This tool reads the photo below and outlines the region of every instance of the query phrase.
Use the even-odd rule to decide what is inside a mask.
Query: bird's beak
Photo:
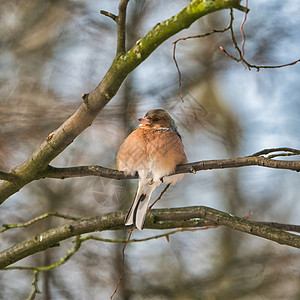
[[[149,119],[145,118],[140,118],[138,119],[142,124],[146,125],[150,125],[150,123]]]

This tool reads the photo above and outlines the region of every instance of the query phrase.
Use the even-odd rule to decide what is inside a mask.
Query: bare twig
[[[119,4],[119,15],[117,16],[111,13],[104,10],[100,10],[100,13],[114,20],[117,24],[117,56],[121,55],[121,54],[125,53],[126,49],[126,13],[127,7],[129,0],[121,0]]]
[[[123,278],[125,269],[125,250],[130,240],[131,236],[133,232],[136,227],[133,227],[129,232],[129,234],[124,246],[122,250],[122,268],[121,272],[120,277],[112,294],[110,298],[112,300],[117,291],[120,284]]]
[[[37,272],[44,271],[48,271],[60,266],[68,261],[79,249],[81,245],[81,242],[80,235],[79,235],[75,237],[74,242],[75,243],[73,247],[70,249],[69,249],[67,253],[56,262],[50,265],[41,267],[25,266],[18,266],[6,267],[5,270],[33,270]]]
[[[276,152],[285,152],[290,153],[294,155],[300,155],[300,150],[295,149],[287,147],[281,147],[279,148],[271,148],[262,150],[251,155],[253,157],[258,156],[265,155]]]
[[[203,227],[197,228],[182,227],[178,227],[177,229],[161,234],[139,239],[132,239],[128,240],[128,238],[124,239],[109,239],[105,238],[97,237],[93,235],[88,235],[82,238],[81,237],[81,242],[84,242],[88,240],[93,240],[101,242],[114,243],[138,243],[156,239],[165,238],[166,236],[170,236],[175,234],[179,232],[192,231],[205,230],[209,228],[214,228],[219,227],[214,223],[210,222],[203,222]],[[300,225],[298,230],[297,225],[282,224],[285,225],[289,228],[293,228],[295,230],[288,230],[290,231],[299,232],[300,230]],[[267,223],[271,226],[272,226],[273,223]],[[279,228],[275,225],[274,228]],[[280,223],[276,223],[274,224],[279,224]]]
[[[247,13],[251,10],[247,7],[243,6],[239,4],[238,5],[234,5],[233,8],[237,9],[243,12]]]
[[[238,52],[241,59],[236,61],[242,61],[242,62],[247,69],[247,66],[243,61],[242,59],[243,57],[242,51],[240,49],[238,45],[235,37],[234,30],[233,26],[231,26],[230,30],[231,34],[231,38],[234,45],[237,51]],[[233,10],[232,8],[230,11],[230,12],[232,20],[234,19]],[[244,33],[243,38],[245,38],[245,34]],[[244,22],[243,27],[240,28],[243,28],[245,23]],[[231,57],[233,59],[234,59],[232,55]],[[228,52],[227,55],[229,55]],[[245,14],[247,14],[246,12]],[[244,43],[245,45],[245,42]]]
[[[126,49],[126,11],[129,0],[121,0],[119,6],[119,14],[117,20],[117,26],[118,35],[117,46],[117,55],[121,55],[121,54],[125,53]]]
[[[5,231],[9,229],[16,228],[26,227],[31,225],[38,221],[40,221],[51,216],[57,217],[69,220],[78,220],[81,218],[78,218],[62,214],[60,214],[56,212],[49,212],[45,214],[37,217],[24,223],[12,224],[3,224],[2,227],[3,227],[0,231],[0,233]]]
[[[40,292],[38,288],[38,276],[39,272],[52,270],[53,269],[60,266],[68,261],[73,255],[75,253],[80,249],[81,243],[80,236],[76,236],[74,241],[75,245],[67,252],[65,256],[64,256],[58,261],[57,262],[47,266],[42,267],[26,266],[18,266],[6,267],[5,270],[33,270],[34,279],[32,283],[33,288],[30,294],[27,299],[27,300],[31,300],[35,299],[36,294]]]
[[[250,71],[253,67],[254,68],[258,71],[261,69],[272,69],[281,68],[294,65],[300,62],[300,59],[298,59],[292,62],[280,65],[272,65],[274,66],[266,65],[258,65],[252,64],[247,61],[243,57],[237,58],[228,53],[222,46],[219,46],[219,49],[223,52],[230,58],[238,62],[242,61],[242,62]]]
[[[246,0],[245,15],[240,28],[241,33],[242,37],[242,43],[241,50],[237,43],[234,32],[233,26],[230,27],[231,34],[231,38],[235,48],[237,50],[239,57],[236,57],[232,55],[225,50],[223,46],[219,46],[219,49],[227,55],[228,57],[237,62],[242,62],[245,67],[246,68],[250,70],[254,68],[258,71],[261,69],[272,69],[285,67],[290,66],[297,64],[300,60],[300,59],[298,59],[292,62],[280,65],[268,66],[270,65],[257,65],[249,63],[245,58],[245,43],[246,39],[244,31],[244,26],[246,22],[247,18],[248,8],[248,0]],[[233,21],[233,9],[230,9],[231,18]]]
[[[244,31],[244,26],[246,22],[247,18],[248,11],[245,11],[244,18],[240,28],[241,33],[242,37],[242,54],[243,58],[245,54],[245,50],[244,48],[246,39]],[[248,10],[248,0],[246,0],[246,7]]]
[[[182,76],[176,57],[176,47],[178,42],[180,41],[184,41],[188,39],[201,38],[206,37],[213,34],[218,33],[222,33],[228,30],[232,27],[233,19],[233,15],[231,14],[230,22],[229,23],[225,28],[221,29],[213,29],[212,31],[202,34],[191,36],[186,37],[182,37],[176,40],[172,43],[173,45],[173,58],[178,74],[178,82],[179,86],[178,90],[178,94],[183,103],[184,101],[184,99],[182,95]]]
[[[100,14],[102,14],[110,18],[116,22],[117,22],[118,17],[115,15],[111,13],[104,10],[100,10]]]
[[[94,240],[102,242],[115,243],[134,243],[143,242],[164,237],[167,235],[171,235],[177,233],[180,229],[176,229],[163,234],[153,236],[145,238],[139,239],[132,239],[128,240],[128,238],[124,239],[110,239],[98,237],[91,235],[86,236],[80,239],[83,242],[87,240]],[[184,231],[182,230],[180,230],[180,231]]]
[[[182,95],[182,77],[180,69],[177,62],[176,55],[175,56],[176,52],[176,49],[177,43],[174,43],[173,50],[173,58],[175,65],[177,69],[178,75],[178,85],[179,83],[178,94],[179,96],[182,101],[183,103],[184,101],[184,99]]]
[[[27,299],[27,300],[31,300],[35,299],[36,294],[40,292],[38,288],[38,275],[39,271],[35,270],[33,272],[33,278],[34,276],[32,284],[33,287],[31,292]]]
[[[152,208],[162,197],[165,192],[166,192],[170,185],[170,184],[171,183],[167,184],[163,191],[161,192],[159,196],[148,208],[148,213]]]

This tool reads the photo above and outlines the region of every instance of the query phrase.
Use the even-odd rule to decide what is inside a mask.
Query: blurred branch
[[[258,156],[265,155],[270,153],[279,152],[286,152],[291,154],[289,155],[300,155],[300,150],[295,149],[286,147],[283,147],[279,148],[271,148],[262,150],[251,155],[252,156]]]
[[[166,229],[182,227],[194,227],[203,226],[203,220],[215,225],[221,225],[229,227],[236,230],[258,236],[282,244],[291,246],[296,248],[300,248],[300,236],[276,228],[272,228],[272,222],[268,226],[263,223],[251,221],[245,218],[241,218],[212,208],[201,206],[190,207],[163,209],[155,209],[151,211],[146,221],[145,228],[152,229]],[[16,262],[35,253],[42,251],[68,238],[86,233],[97,231],[118,230],[125,229],[124,220],[126,213],[125,211],[121,211],[99,216],[73,221],[69,223],[49,230],[19,243],[0,253],[0,269],[3,269],[11,264]],[[80,238],[76,237],[74,249],[79,249],[81,242]],[[65,257],[69,258],[76,251],[72,248]],[[66,262],[65,258],[50,266],[52,266]],[[300,231],[300,226],[294,225],[286,225],[294,228]],[[49,267],[38,267],[40,271],[49,269]],[[197,224],[200,219],[200,225]]]
[[[0,203],[2,203],[8,198],[30,182],[41,179],[50,162],[70,145],[81,132],[91,125],[98,114],[115,95],[128,74],[144,61],[154,50],[166,40],[175,34],[186,28],[200,18],[208,14],[216,11],[235,7],[240,10],[240,0],[224,0],[206,1],[204,5],[197,0],[192,0],[179,13],[156,25],[140,40],[136,44],[132,49],[121,55],[117,54],[105,76],[94,90],[88,94],[84,94],[84,101],[74,114],[62,124],[59,128],[52,132],[36,150],[25,162],[10,171],[18,177],[18,182],[4,181],[0,183]],[[120,2],[126,6],[128,1],[123,0]]]

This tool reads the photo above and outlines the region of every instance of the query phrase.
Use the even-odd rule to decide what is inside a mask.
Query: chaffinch
[[[178,181],[182,179],[183,174],[179,174],[166,177],[165,176],[173,172],[177,165],[187,163],[187,159],[182,142],[180,134],[178,132],[174,121],[168,113],[162,109],[154,109],[147,112],[144,117],[139,119],[141,124],[127,137],[121,146],[117,155],[117,169],[129,175],[133,175],[138,171],[139,179],[137,193],[125,220],[125,225],[135,225],[139,230],[143,229],[145,220],[147,213],[148,204],[154,189],[162,183],[174,185]]]

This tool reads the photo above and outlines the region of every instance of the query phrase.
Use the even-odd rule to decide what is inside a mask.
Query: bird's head
[[[168,112],[162,109],[155,109],[148,111],[144,116],[144,118],[140,118],[139,121],[143,124],[140,126],[147,128],[159,129],[166,128],[170,129],[175,132],[177,133],[177,129],[174,121],[168,113]]]

